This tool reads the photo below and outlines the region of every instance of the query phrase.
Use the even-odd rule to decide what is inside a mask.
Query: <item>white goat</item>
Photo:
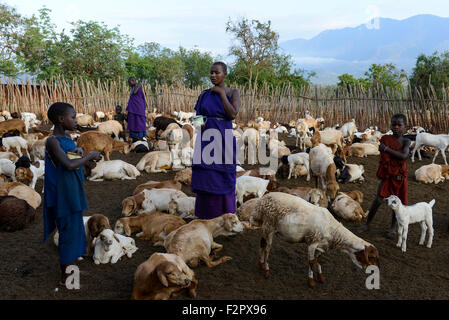
[[[133,253],[138,249],[135,244],[135,240],[133,238],[124,236],[117,233],[110,229],[105,229],[94,239],[92,244],[95,246],[93,258],[95,264],[105,264],[109,263],[115,264],[122,256],[127,255],[130,259]]]
[[[289,174],[288,179],[290,179],[293,172],[294,172],[294,177],[297,178],[297,173],[296,166],[300,166],[300,165],[304,166],[307,171],[307,176],[306,181],[310,180],[309,159],[309,154],[305,152],[299,152],[301,153],[292,154],[288,156],[289,170]]]
[[[356,132],[357,128],[356,129],[355,119],[350,120],[352,121],[346,123],[340,128],[339,129],[343,135],[343,138],[347,138],[349,137],[353,142],[354,133]]]
[[[97,163],[96,168],[92,169],[91,174],[88,178],[89,181],[103,181],[104,179],[109,180],[114,180],[118,179],[123,180],[132,180],[141,175],[138,169],[134,166],[121,160],[111,160],[109,161],[101,161]]]
[[[241,206],[243,203],[243,199],[245,195],[249,195],[253,194],[260,198],[264,195],[267,190],[267,187],[270,181],[258,177],[248,176],[242,176],[236,179],[236,193],[237,201]]]
[[[402,252],[406,252],[406,244],[409,224],[420,222],[421,228],[421,237],[418,245],[423,245],[425,238],[427,229],[429,229],[429,236],[427,244],[427,248],[431,248],[434,232],[433,225],[432,208],[435,203],[434,199],[428,203],[424,202],[417,203],[409,206],[404,206],[401,201],[397,196],[392,195],[385,199],[387,202],[389,207],[392,208],[395,213],[398,224],[398,240],[397,247],[401,247]]]
[[[196,218],[194,214],[195,212],[195,204],[196,198],[194,197],[182,197],[184,198],[179,198],[171,200],[169,204],[169,210],[168,210],[170,214],[176,215],[182,218]]]
[[[185,193],[179,190],[172,189],[166,188],[161,188],[159,189],[143,190],[145,197],[144,201],[142,203],[142,209],[137,214],[146,213],[150,213],[156,211],[160,211],[169,212],[169,205],[172,200],[187,197]]]
[[[298,146],[298,139],[299,141],[299,149],[305,151],[306,149],[304,138],[307,136],[309,132],[309,128],[307,122],[303,119],[298,119],[296,123],[295,131],[296,133],[296,146]]]
[[[419,132],[416,136],[415,146],[413,150],[411,159],[414,163],[414,156],[417,149],[418,151],[418,157],[421,162],[420,146],[425,145],[432,146],[438,148],[431,163],[435,163],[435,160],[439,152],[441,151],[445,164],[448,165],[445,154],[445,150],[449,144],[449,134],[440,134],[436,135],[424,132]]]
[[[23,138],[19,136],[10,136],[12,137],[8,137],[2,138],[2,143],[5,150],[7,153],[10,149],[11,148],[15,148],[17,151],[20,157],[23,155],[21,151],[21,149],[25,149],[28,157],[30,158],[30,156],[28,152],[28,141]]]
[[[13,181],[16,181],[15,174],[15,163],[8,159],[0,159],[0,174],[2,174],[13,179]]]

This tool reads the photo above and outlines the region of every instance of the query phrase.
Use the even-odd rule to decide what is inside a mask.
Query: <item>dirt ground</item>
[[[416,183],[414,176],[415,169],[431,162],[430,158],[413,164],[408,159],[409,175],[409,200],[410,204],[437,199],[433,211],[435,234],[432,249],[418,245],[420,230],[419,225],[410,225],[406,254],[394,245],[398,239],[390,240],[384,237],[384,231],[388,228],[391,216],[385,205],[381,206],[372,224],[372,231],[360,235],[356,230],[359,224],[344,222],[345,226],[359,236],[375,245],[380,253],[380,290],[368,290],[365,286],[366,274],[352,263],[347,255],[338,251],[327,252],[323,260],[323,270],[326,282],[310,290],[307,285],[307,253],[305,244],[289,244],[275,237],[269,261],[272,277],[266,280],[257,265],[257,259],[260,236],[260,230],[249,231],[230,237],[218,237],[217,242],[225,245],[220,255],[229,255],[233,259],[209,270],[204,264],[194,270],[199,281],[197,299],[212,300],[257,300],[261,299],[280,300],[323,299],[449,299],[449,251],[448,216],[449,202],[448,181],[434,186]],[[95,265],[91,258],[76,263],[80,268],[81,290],[54,292],[60,276],[57,249],[52,240],[43,243],[42,205],[38,210],[38,219],[24,230],[13,233],[0,232],[0,299],[89,300],[120,299],[130,299],[134,273],[138,265],[147,259],[153,252],[164,252],[164,247],[153,247],[150,242],[136,239],[137,251],[132,258],[123,257],[116,265]],[[112,226],[121,216],[121,200],[132,194],[135,186],[148,180],[164,180],[173,178],[174,173],[148,174],[144,172],[137,180],[94,182],[86,182],[85,187],[89,208],[84,214],[102,213],[108,217]],[[378,181],[375,175],[379,157],[373,156],[366,158],[349,158],[349,163],[364,164],[367,180],[362,184],[340,184],[342,191],[358,189],[364,192],[363,210],[367,211],[377,190]],[[135,165],[143,154],[132,154],[125,156],[115,152],[111,159],[122,159]],[[298,179],[280,180],[282,186],[308,186],[304,176]],[[192,196],[189,188],[183,186],[183,191]],[[42,190],[42,181],[36,185],[36,190]],[[186,295],[180,295],[176,299],[191,299]],[[436,163],[442,163],[440,156]]]

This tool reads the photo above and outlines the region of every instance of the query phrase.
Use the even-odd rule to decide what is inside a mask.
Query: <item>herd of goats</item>
[[[198,283],[193,270],[202,261],[210,268],[229,260],[229,256],[216,256],[223,246],[213,240],[217,237],[233,235],[248,229],[259,229],[261,233],[258,264],[267,278],[270,274],[268,258],[275,233],[288,242],[308,244],[308,285],[314,288],[316,280],[324,282],[320,259],[321,255],[330,249],[339,249],[349,255],[354,264],[361,268],[377,264],[380,255],[375,246],[352,233],[340,222],[345,221],[360,221],[368,215],[362,210],[363,191],[340,192],[340,183],[364,182],[364,166],[347,163],[349,158],[379,155],[379,139],[392,131],[382,133],[374,126],[362,131],[358,130],[354,119],[340,126],[324,127],[324,118],[315,118],[307,111],[304,117],[285,124],[272,123],[259,117],[246,123],[233,122],[233,131],[239,154],[237,169],[236,192],[237,214],[228,213],[210,220],[196,219],[195,214],[195,199],[181,191],[182,186],[189,186],[191,181],[193,152],[199,127],[192,121],[193,113],[179,111],[172,114],[159,114],[153,111],[147,114],[147,137],[132,142],[122,123],[113,119],[113,113],[77,114],[77,130],[69,133],[86,154],[91,151],[98,151],[104,156],[91,171],[86,168],[85,174],[88,181],[135,179],[144,172],[165,174],[170,171],[177,171],[173,179],[149,181],[137,186],[131,195],[122,200],[122,217],[116,220],[113,229],[108,218],[100,213],[84,217],[87,245],[87,256],[92,256],[95,264],[117,263],[124,255],[131,257],[137,249],[133,234],[139,239],[150,240],[154,246],[163,246],[167,253],[154,253],[136,269],[131,297],[135,299],[169,299],[185,290],[195,298]],[[12,113],[2,110],[0,119],[0,230],[11,232],[20,231],[33,221],[45,190],[35,190],[37,180],[45,177],[45,141],[51,132],[45,112],[39,119],[32,112]],[[407,137],[412,140],[411,157],[413,162],[416,150],[421,161],[421,152],[435,152],[432,164],[421,166],[415,173],[416,180],[423,183],[439,183],[449,178],[449,169],[444,151],[449,144],[449,135],[426,133],[422,127],[414,127],[407,132]],[[433,236],[432,208],[435,200],[405,206],[397,196],[390,196],[386,201],[395,213],[398,221],[398,246],[405,253],[409,223],[420,223],[422,232],[419,244],[423,246],[428,233],[427,247],[431,248]],[[122,160],[110,160],[114,150],[127,155],[131,152],[144,154],[135,166]],[[296,179],[302,176],[311,183],[315,179],[315,186],[286,188],[279,183],[284,179]],[[275,168],[261,166],[260,154],[276,158]],[[278,138],[282,136],[296,139],[295,145],[288,145]],[[434,164],[439,151],[443,156],[445,165]],[[244,170],[243,164],[259,165],[258,169]],[[58,246],[58,232],[53,241]]]

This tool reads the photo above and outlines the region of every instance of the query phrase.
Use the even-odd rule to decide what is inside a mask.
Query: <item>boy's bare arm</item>
[[[49,153],[50,157],[60,163],[65,169],[69,170],[73,170],[77,169],[82,166],[86,165],[88,162],[98,158],[100,153],[96,152],[92,152],[85,156],[79,159],[69,159],[66,154],[61,148],[57,139],[53,137],[49,137],[46,142],[46,149]]]
[[[379,150],[385,152],[389,153],[391,155],[395,158],[402,160],[404,160],[408,158],[410,150],[409,149],[411,141],[412,140],[406,139],[404,139],[404,142],[402,150],[398,151],[393,150],[382,144],[379,146]]]

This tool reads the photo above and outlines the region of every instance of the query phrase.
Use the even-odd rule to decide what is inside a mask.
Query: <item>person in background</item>
[[[131,91],[127,109],[126,108],[128,114],[127,119],[128,128],[130,137],[134,142],[143,138],[146,134],[146,108],[145,97],[143,91],[142,84],[136,80],[133,76],[128,79],[128,83],[131,88]]]
[[[125,130],[126,131],[125,121],[127,121],[127,117],[125,113],[122,113],[122,107],[119,105],[118,104],[115,108],[115,115],[114,113],[113,119],[117,121],[121,124],[124,131],[123,131],[119,134],[119,138],[122,138],[124,142],[126,140]]]

